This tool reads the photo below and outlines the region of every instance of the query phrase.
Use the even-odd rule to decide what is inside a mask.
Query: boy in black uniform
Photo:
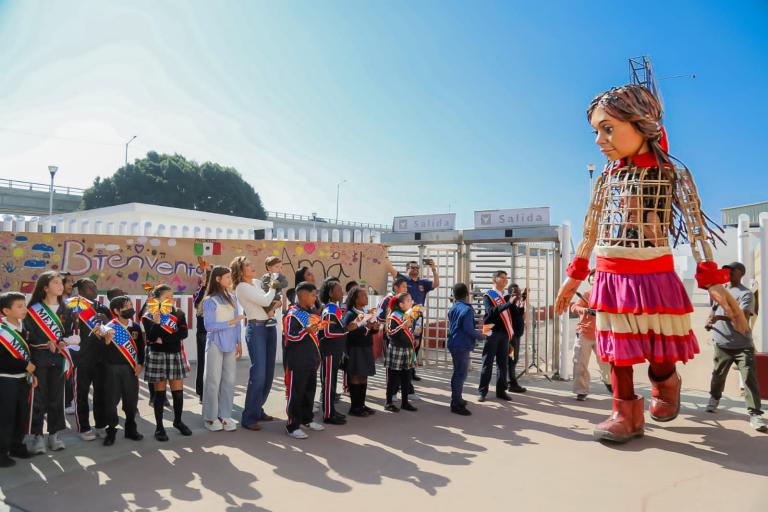
[[[317,300],[316,285],[302,281],[296,288],[296,305],[290,308],[284,319],[284,357],[288,420],[286,428],[289,435],[297,440],[309,437],[300,427],[304,425],[315,431],[324,430],[324,426],[313,421],[313,405],[316,387],[317,371],[320,361],[318,331],[320,326],[314,322],[311,313]]]
[[[31,352],[24,334],[23,321],[27,313],[25,298],[23,294],[15,292],[0,294],[0,315],[3,319],[0,329],[0,468],[11,467],[17,463],[10,457],[27,458],[31,456],[23,442],[28,415],[29,385],[36,386],[36,380],[34,376],[35,366],[31,361]]]
[[[80,344],[75,371],[75,390],[76,408],[75,419],[77,428],[81,438],[86,441],[92,441],[98,437],[102,438],[106,436],[106,423],[105,374],[104,357],[105,347],[102,333],[98,326],[92,330],[81,318],[77,320],[80,336]],[[90,301],[95,312],[93,324],[100,326],[106,324],[111,316],[109,309],[97,302],[98,288],[93,280],[85,278],[77,281],[75,285],[80,296]],[[89,406],[88,397],[91,386],[93,386],[93,412],[95,424],[95,429],[91,429],[89,418]]]
[[[128,296],[119,296],[111,299],[109,309],[115,318],[102,328],[107,347],[105,353],[106,409],[107,435],[104,441],[105,447],[114,444],[118,421],[117,406],[121,399],[125,418],[125,438],[138,441],[143,439],[143,435],[138,432],[135,419],[137,410],[139,387],[138,379],[144,363],[145,349],[144,337],[140,326],[132,321],[136,313]]]

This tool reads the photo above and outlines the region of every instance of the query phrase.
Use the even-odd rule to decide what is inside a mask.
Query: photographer
[[[593,269],[588,276],[589,289],[583,293],[577,293],[578,300],[570,306],[570,312],[580,315],[576,330],[576,338],[573,351],[573,390],[578,401],[585,401],[588,394],[590,378],[589,371],[590,354],[594,353],[598,363],[601,375],[601,379],[608,391],[612,393],[612,389],[610,377],[610,364],[599,359],[596,350],[596,314],[594,309],[589,308],[589,299],[595,271]]]
[[[434,260],[430,259],[423,259],[422,264],[430,268],[432,275],[432,280],[420,278],[420,266],[418,261],[409,261],[406,265],[407,275],[397,272],[392,264],[387,259],[388,271],[393,279],[405,278],[408,292],[412,298],[414,305],[425,306],[427,294],[431,291],[439,287],[440,283],[439,274]],[[414,323],[414,328],[413,332],[415,344],[415,350],[417,362],[423,334],[423,316],[420,316]],[[415,366],[412,370],[411,381],[417,381],[422,380],[416,374]],[[410,399],[417,399],[418,397],[414,395]]]

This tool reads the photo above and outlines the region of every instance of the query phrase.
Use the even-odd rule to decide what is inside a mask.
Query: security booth
[[[424,259],[434,259],[440,278],[440,286],[428,294],[424,310],[424,332],[420,357],[422,365],[450,365],[450,357],[446,345],[448,330],[447,313],[452,304],[452,286],[458,282],[465,282],[471,290],[472,301],[478,321],[484,316],[482,296],[486,290],[492,287],[492,274],[497,270],[507,271],[511,282],[528,289],[528,308],[526,312],[526,327],[521,343],[519,374],[535,373],[547,376],[558,375],[561,366],[559,350],[560,319],[554,315],[554,303],[561,279],[562,258],[560,245],[561,229],[555,226],[537,226],[490,229],[452,230],[447,231],[386,233],[382,235],[382,242],[387,246],[390,259],[398,271],[404,273],[407,261],[418,261],[421,266],[422,278],[432,279],[430,269],[421,264]]]

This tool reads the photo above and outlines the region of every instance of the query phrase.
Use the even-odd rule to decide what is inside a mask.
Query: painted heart
[[[134,282],[136,282],[137,281],[139,276],[138,272],[133,272],[127,275],[128,279]]]
[[[135,244],[134,247],[134,249],[136,253],[142,253],[145,247],[143,244]]]
[[[317,247],[315,243],[310,242],[304,244],[304,249],[307,254],[313,254]]]

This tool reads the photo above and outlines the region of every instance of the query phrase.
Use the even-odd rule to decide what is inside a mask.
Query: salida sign
[[[475,229],[489,228],[512,227],[546,226],[550,225],[550,214],[549,207],[540,207],[536,208],[529,208],[475,211]]]
[[[393,224],[393,232],[414,232],[437,231],[445,231],[455,229],[455,213],[449,214],[438,214],[430,215],[408,216],[394,217]]]

